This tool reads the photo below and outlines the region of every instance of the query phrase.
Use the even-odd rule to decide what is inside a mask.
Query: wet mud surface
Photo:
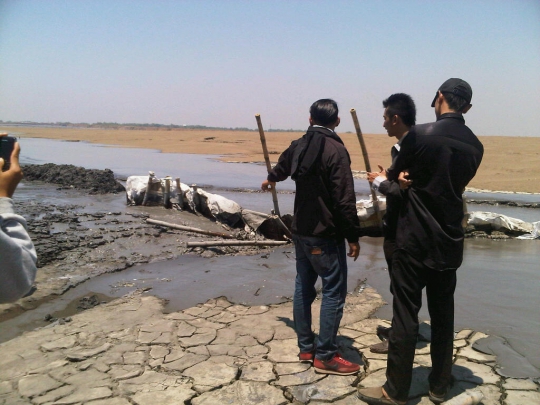
[[[159,206],[128,206],[123,189],[108,170],[88,170],[69,165],[32,165],[24,167],[25,178],[19,187],[14,198],[16,211],[27,219],[28,229],[38,254],[38,271],[34,288],[28,296],[13,304],[0,305],[0,322],[14,317],[27,310],[32,309],[62,294],[85,281],[105,273],[119,272],[138,264],[174,259],[186,253],[207,257],[230,255],[251,255],[272,250],[270,248],[253,246],[229,247],[186,248],[185,243],[189,241],[199,241],[216,240],[213,236],[167,228],[146,223],[148,218],[215,232],[226,232],[237,235],[239,239],[246,239],[246,232],[242,229],[232,229],[222,224],[191,212],[166,209]]]

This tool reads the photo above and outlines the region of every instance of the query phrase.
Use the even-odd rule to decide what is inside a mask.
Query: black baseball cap
[[[448,93],[456,95],[466,100],[469,105],[472,98],[472,89],[469,84],[465,81],[461,79],[457,78],[450,78],[441,85],[438,90],[442,93]],[[432,102],[431,107],[435,107],[435,102],[438,95],[438,92],[437,92]]]

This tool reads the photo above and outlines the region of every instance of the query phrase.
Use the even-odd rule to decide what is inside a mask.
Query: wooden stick
[[[351,109],[350,111],[356,131],[357,135],[362,151],[366,169],[366,172],[371,172],[371,168],[370,164],[367,150],[362,133],[355,109]],[[373,202],[373,206],[378,219],[379,227],[383,228],[382,227],[382,217],[379,208],[378,202],[378,198],[376,192],[372,189],[370,184],[370,188]]]
[[[175,209],[176,208],[180,210],[183,210],[184,206],[183,194],[182,191],[181,187],[180,178],[175,178],[175,184],[176,192],[177,198],[176,196],[177,201]]]
[[[152,181],[155,175],[153,171],[149,171],[149,176],[145,194],[143,198],[143,200],[142,205],[145,206],[149,197],[150,192],[152,183]]]
[[[163,204],[165,208],[170,208],[171,204],[170,203],[170,192],[171,182],[171,178],[172,177],[168,176],[165,178],[164,185],[163,200]]]
[[[355,109],[350,110],[356,131],[358,139],[360,143],[367,172],[371,172],[371,170],[367,149],[365,144],[360,126]]]
[[[233,239],[236,238],[232,235],[224,233],[208,231],[197,228],[195,228],[174,224],[161,221],[148,218],[146,221],[147,223],[162,226],[180,230],[197,233],[214,236],[217,236],[229,239]]]
[[[267,169],[268,174],[272,169],[267,148],[266,141],[261,119],[259,114],[255,115],[259,131],[263,152]],[[279,209],[276,189],[274,186],[271,190],[274,206],[274,210],[273,214],[277,215],[277,219],[280,224],[285,232],[285,236],[290,239],[292,239],[292,235],[290,231],[286,225],[282,221]]]
[[[264,158],[266,163],[268,174],[272,169],[268,153],[265,136],[261,120],[260,113],[255,115],[259,131],[263,152]],[[280,217],[280,213],[278,204],[277,193],[274,186],[271,191],[272,193],[275,214]]]
[[[269,245],[267,246],[284,245],[291,242],[286,241],[277,241],[269,240],[267,241],[216,241],[194,242],[186,242],[186,247],[195,247],[218,246],[262,246]]]

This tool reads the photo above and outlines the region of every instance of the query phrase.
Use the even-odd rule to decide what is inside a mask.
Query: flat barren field
[[[258,162],[264,161],[259,134],[255,131],[187,130],[143,130],[121,129],[117,130],[70,128],[30,127],[11,127],[0,127],[0,131],[8,132],[22,138],[27,137],[85,141],[93,143],[130,147],[158,149],[165,153],[183,153],[220,155],[225,161]],[[501,191],[540,193],[540,137],[517,137],[479,136],[485,147],[484,159],[477,175],[469,185],[474,188]],[[373,171],[377,169],[377,163],[387,167],[390,163],[390,149],[394,142],[385,134],[363,134]],[[281,152],[295,139],[304,133],[282,132],[267,132],[266,137],[267,145],[271,161],[276,162]],[[339,133],[351,154],[353,170],[364,171],[365,167],[359,142],[355,133]]]

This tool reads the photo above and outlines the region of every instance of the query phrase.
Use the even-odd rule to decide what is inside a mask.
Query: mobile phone
[[[2,168],[2,172],[3,171],[9,170],[10,166],[10,161],[16,139],[15,137],[7,136],[0,136],[0,157],[4,159],[4,164]]]

